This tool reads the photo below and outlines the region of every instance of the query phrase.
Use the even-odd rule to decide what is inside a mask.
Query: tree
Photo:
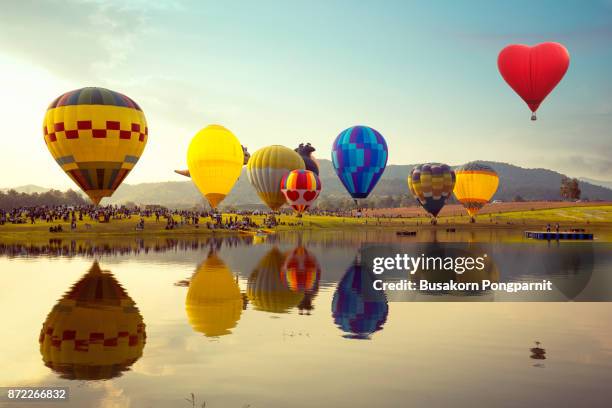
[[[516,195],[513,199],[514,202],[525,202],[525,199],[520,195]]]
[[[576,178],[572,179],[568,178],[569,177],[564,176],[561,180],[560,194],[562,198],[570,200],[576,200],[580,199],[581,194],[581,190],[579,186],[579,182]]]

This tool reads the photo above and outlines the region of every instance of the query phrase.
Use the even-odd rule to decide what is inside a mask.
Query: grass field
[[[542,228],[548,223],[560,223],[562,228],[571,227],[583,227],[612,228],[612,204],[598,205],[583,203],[509,203],[508,207],[501,204],[490,206],[478,216],[475,224],[470,224],[470,218],[462,211],[452,208],[448,209],[439,219],[439,225],[444,226],[460,225],[464,228],[484,229],[491,228]],[[165,221],[155,222],[154,218],[145,219],[145,231],[135,230],[139,217],[132,217],[131,219],[113,220],[107,224],[87,220],[77,223],[77,230],[71,231],[69,223],[58,222],[51,224],[40,222],[33,224],[7,224],[0,227],[0,240],[35,240],[53,238],[91,238],[115,236],[135,237],[173,237],[189,235],[236,234],[240,232],[225,230],[207,230],[205,220],[201,221],[199,229],[192,225],[184,225],[172,230],[165,230]],[[398,229],[417,226],[429,227],[429,220],[423,209],[416,208],[372,210],[365,212],[368,216],[363,218],[349,217],[317,216],[306,215],[301,219],[294,216],[283,215],[277,218],[281,224],[273,229],[277,231],[296,230],[343,230],[377,228],[389,228]],[[61,224],[64,230],[60,233],[49,233],[49,227]],[[254,222],[263,223],[264,216],[253,216]]]

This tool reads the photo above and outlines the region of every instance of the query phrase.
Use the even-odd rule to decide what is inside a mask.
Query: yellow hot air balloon
[[[99,203],[103,197],[110,197],[139,160],[148,139],[148,128],[144,114],[138,104],[125,95],[104,88],[88,87],[65,93],[52,102],[45,115],[43,129],[45,142],[54,159],[75,183],[86,193],[95,204]]]
[[[256,190],[260,198],[268,207],[274,211],[278,210],[286,201],[281,189],[281,180],[285,174],[293,170],[300,169],[305,169],[305,164],[300,155],[293,150],[280,145],[272,145],[258,150],[252,155],[247,164],[247,173],[249,180]]]
[[[188,149],[187,162],[191,178],[202,194],[206,197],[212,208],[216,208],[219,204],[231,190],[240,175],[244,159],[244,154],[242,146],[232,132],[220,125],[209,125],[197,133],[192,140]]]
[[[213,337],[230,334],[230,329],[235,327],[241,316],[243,303],[240,289],[234,277],[229,269],[217,255],[213,253],[199,266],[190,282],[186,300],[186,312],[190,323],[193,329],[209,337]]]
[[[281,269],[285,261],[286,257],[278,248],[274,247],[262,258],[249,277],[247,285],[247,295],[249,300],[257,310],[275,313],[286,313],[292,308],[298,305],[303,298],[304,292],[296,291],[292,291],[282,280],[280,275]]]
[[[110,272],[101,270],[96,261],[88,273],[81,278],[57,303],[47,317],[41,330],[39,339],[40,349],[45,365],[59,373],[62,378],[83,380],[108,379],[119,376],[141,357],[146,339],[145,324],[134,302]]]
[[[453,192],[456,198],[466,209],[473,222],[475,216],[481,208],[487,204],[493,196],[497,190],[499,182],[499,178],[495,170],[488,165],[476,162],[470,162],[455,171],[456,176],[456,180]]]

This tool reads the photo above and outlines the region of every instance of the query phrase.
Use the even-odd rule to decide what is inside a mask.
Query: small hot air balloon
[[[307,170],[293,170],[285,175],[281,180],[281,190],[286,199],[288,204],[300,215],[310,207],[318,197],[321,190],[321,183],[317,175],[311,171]]]
[[[353,126],[341,132],[336,138],[332,146],[332,163],[335,170],[342,183],[353,199],[366,198],[375,186],[385,170],[388,157],[388,151],[386,141],[378,131],[366,126]]]
[[[345,337],[357,339],[368,339],[373,333],[382,329],[388,315],[388,305],[385,293],[374,289],[373,284],[375,278],[372,272],[363,267],[356,261],[345,273],[337,287],[332,300],[332,315],[337,326],[346,333]]]
[[[210,125],[196,133],[189,146],[187,156],[187,162],[190,175],[194,183],[210,204],[214,210],[231,190],[240,175],[244,159],[244,153],[239,141],[229,130],[219,125]]]
[[[45,142],[54,159],[68,175],[89,197],[97,206],[103,197],[110,197],[139,160],[147,142],[148,136],[147,123],[144,114],[138,104],[125,95],[103,88],[88,87],[65,93],[53,101],[48,108],[44,120],[43,129]]]
[[[499,182],[499,178],[495,170],[486,164],[475,162],[469,162],[455,171],[456,177],[455,186],[453,192],[457,200],[465,207],[473,222],[475,221],[475,216],[481,208],[487,204],[493,196],[497,190]]]
[[[319,174],[319,165],[312,153],[316,150],[310,143],[302,143],[294,150],[303,158],[306,168],[306,170],[310,170],[318,176]]]
[[[236,326],[241,316],[243,302],[239,286],[230,270],[216,254],[212,253],[198,268],[190,282],[185,305],[188,318],[192,328],[208,337],[213,337],[230,334],[232,329]]]
[[[317,288],[321,272],[320,266],[315,256],[303,246],[298,246],[287,256],[286,260],[281,269],[281,279],[289,289],[295,292],[312,292]]]
[[[569,66],[570,59],[569,52],[562,44],[551,42],[546,42],[532,47],[525,45],[509,45],[502,50],[498,57],[498,68],[503,78],[510,86],[525,102],[532,112],[531,120],[536,120],[536,112],[541,103],[563,78]]]
[[[455,183],[455,173],[448,165],[444,164],[432,163],[434,164],[425,164],[417,166],[413,169],[408,177],[408,185],[412,194],[420,205],[433,216],[434,224],[438,214],[445,204],[446,199],[450,197]]]
[[[39,340],[41,353],[45,364],[66,379],[89,380],[108,379],[119,376],[141,357],[146,339],[145,324],[134,302],[110,272],[102,271],[96,261],[88,273],[81,278],[59,301],[48,315],[41,330]]]
[[[280,182],[284,175],[293,170],[306,168],[303,159],[294,151],[286,147],[278,145],[273,145],[257,150],[251,157],[247,165],[247,173],[249,180],[257,192],[262,201],[273,211],[278,210],[286,201],[281,189]]]
[[[280,275],[282,267],[285,261],[286,257],[278,248],[274,247],[263,257],[250,275],[247,284],[247,297],[256,310],[277,313],[287,313],[299,304],[303,297],[303,292],[294,291],[288,288],[283,282]]]

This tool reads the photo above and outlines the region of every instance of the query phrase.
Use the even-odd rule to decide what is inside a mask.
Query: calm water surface
[[[450,294],[407,299],[393,294],[367,293],[371,275],[354,263],[361,244],[398,241],[392,233],[360,233],[288,234],[265,240],[249,237],[222,240],[81,242],[54,242],[0,245],[0,310],[3,332],[0,342],[0,386],[69,386],[70,402],[34,406],[91,407],[189,407],[190,394],[207,407],[285,407],[524,406],[528,405],[609,407],[612,403],[612,306],[603,302],[510,303],[500,294],[483,294],[473,297]],[[612,252],[609,244],[570,246],[509,240],[488,232],[472,238],[471,251],[489,253],[493,260],[488,273],[497,280],[522,280],[538,274],[557,279],[557,291],[550,300],[609,299],[612,286]],[[403,241],[415,251],[440,250],[430,238]],[[579,294],[563,292],[563,283],[583,279]],[[538,340],[546,354],[531,352]],[[497,302],[474,302],[465,300],[493,300]]]

